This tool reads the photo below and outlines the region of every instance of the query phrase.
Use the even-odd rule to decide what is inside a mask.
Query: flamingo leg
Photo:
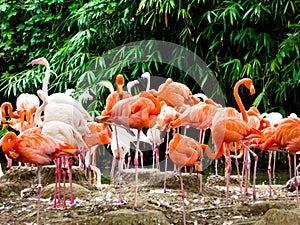
[[[255,203],[256,199],[256,186],[255,188],[256,182],[256,176],[257,166],[258,158],[257,154],[250,149],[248,147],[249,152],[253,155],[254,159],[254,167],[253,178],[253,182],[252,187],[253,185],[253,200]]]
[[[135,173],[135,179],[136,183],[135,188],[135,194],[134,198],[135,196],[133,211],[138,212],[142,212],[146,211],[145,209],[141,208],[137,208],[137,200],[138,184],[138,164],[139,166],[138,159],[138,154],[140,138],[140,130],[138,130],[137,135],[137,141],[135,155],[134,159]]]
[[[225,172],[226,176],[226,196],[225,205],[228,205],[229,191],[230,176],[232,168],[231,165],[230,151],[230,147],[228,143],[228,156],[226,156],[226,168]]]
[[[67,208],[66,203],[66,178],[67,170],[66,172],[67,168],[65,167],[62,168],[63,172],[62,171],[63,175],[63,180],[64,194],[63,201],[63,205],[61,209],[65,209]]]
[[[273,173],[274,185],[276,181],[275,176],[275,172],[276,158],[276,153],[278,152],[274,151],[273,152],[274,156],[273,165],[273,171],[272,171]]]
[[[296,162],[297,154],[294,155],[294,160],[295,170],[294,172],[295,178],[294,182],[296,187],[297,199],[297,203],[299,209],[299,185],[297,177],[298,173],[298,170],[300,166],[300,164],[296,166]]]
[[[118,160],[118,176],[119,192],[119,202],[114,205],[120,205],[125,204],[125,202],[122,197],[122,179],[121,175],[122,167],[122,160],[120,154],[120,148],[118,140],[117,129],[115,125],[116,137],[116,143],[118,151],[117,156],[113,158],[113,163],[112,170],[115,166],[115,161]],[[112,172],[111,176],[115,175]]]
[[[256,190],[255,186],[256,182],[256,175],[257,165],[258,157],[256,153],[254,152],[247,146],[242,142],[241,143],[245,148],[247,150],[248,158],[250,153],[251,153],[254,158],[254,167],[253,182],[253,200],[255,203],[256,199]]]
[[[55,171],[56,175],[55,189],[54,192],[54,203],[52,207],[54,209],[58,208],[57,207],[57,194],[58,178],[59,174],[58,173],[60,172],[59,167],[58,159],[59,160],[58,158],[56,161],[55,159],[56,169],[56,173]]]
[[[272,155],[272,151],[269,151],[269,155],[268,168],[267,172],[268,172],[269,183],[270,191],[269,196],[271,199],[272,195],[272,180],[271,175],[272,171],[271,167]]]
[[[74,196],[72,184],[72,166],[73,160],[71,159],[73,158],[69,159],[68,164],[69,162],[69,175],[68,173],[69,177],[70,193],[70,205],[73,205],[74,203]]]
[[[183,215],[183,224],[185,225],[186,223],[186,218],[185,205],[184,198],[185,200],[185,195],[183,183],[182,176],[181,168],[178,168],[179,175],[180,179],[180,183],[182,194],[182,199]]]
[[[38,196],[37,211],[37,224],[39,224],[39,219],[40,203],[40,199],[42,190],[41,177],[41,165],[39,164],[37,165],[38,181],[38,188],[37,192]]]
[[[58,179],[57,194],[57,204],[61,204],[61,185],[60,187],[61,183],[60,185],[61,181],[61,177],[62,165],[62,158],[60,158],[62,157],[58,158]]]
[[[114,180],[114,170],[116,161],[116,157],[114,155],[111,168],[110,176],[111,182],[112,184]]]
[[[97,167],[97,156],[96,158],[97,154],[96,156],[97,148],[97,146],[93,146],[95,147],[92,147],[93,151],[93,166],[96,167]],[[97,174],[95,170],[93,170],[94,180],[94,185],[97,184]]]
[[[156,147],[156,157],[155,155],[156,161],[156,168],[159,169],[160,169],[159,162],[159,147]]]
[[[235,161],[237,172],[239,183],[240,188],[240,192],[241,196],[243,196],[243,189],[242,191],[243,180],[240,175],[239,169],[239,165],[238,158],[239,158],[243,155],[239,156],[237,154],[237,148],[236,141],[234,146],[235,152]],[[244,198],[242,197],[242,204],[244,204]]]
[[[168,192],[167,191],[166,188],[166,184],[167,168],[168,154],[169,138],[169,131],[167,131],[166,147],[165,156],[165,166],[164,181],[164,193]]]
[[[289,152],[287,156],[288,158],[289,170],[290,180],[292,177],[291,164],[291,160]]]
[[[199,160],[199,164],[197,165],[198,169],[198,173],[199,185],[199,195],[203,196],[203,182],[202,182],[203,180],[201,172],[202,170],[202,160],[203,152],[201,148],[201,154],[200,152],[201,158]],[[199,138],[200,143],[202,144],[204,143],[205,131],[205,130],[200,129]]]
[[[142,170],[144,168],[143,163],[143,153],[140,149],[139,152],[141,160],[141,162]]]
[[[218,176],[218,159],[216,159],[215,162],[215,176]]]

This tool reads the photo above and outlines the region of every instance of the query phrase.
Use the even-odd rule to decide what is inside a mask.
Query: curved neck
[[[50,74],[50,66],[48,62],[49,61],[45,61],[45,64],[44,64],[46,67],[45,77],[44,77],[42,89],[47,96],[48,96],[48,86]]]
[[[110,82],[106,81],[101,81],[99,84],[99,86],[103,86],[109,89],[111,95],[114,91],[114,88],[112,84]]]
[[[1,110],[2,120],[5,121],[7,120],[5,120],[6,114],[6,109],[7,107],[7,112],[10,117],[13,118],[18,119],[19,117],[19,116],[13,113],[13,108],[10,102],[4,102],[1,106]]]
[[[214,160],[220,158],[223,154],[223,149],[224,151],[223,147],[224,147],[222,144],[221,148],[214,153],[213,154],[209,146],[205,144],[201,144],[202,149],[206,152],[207,157]]]
[[[247,114],[245,110],[245,108],[242,102],[238,92],[239,86],[242,84],[244,84],[244,80],[239,80],[234,87],[234,97],[239,108],[241,113],[242,113],[242,117],[245,122],[248,122],[248,119]]]

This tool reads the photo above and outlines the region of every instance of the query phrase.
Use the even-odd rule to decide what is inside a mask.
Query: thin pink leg
[[[269,151],[269,155],[268,168],[267,173],[268,171],[269,185],[270,190],[269,197],[272,197],[272,180],[271,176],[272,172],[271,166],[272,156],[272,151]]]
[[[180,179],[180,183],[182,192],[182,199],[183,215],[183,224],[185,225],[186,223],[186,216],[185,207],[185,203],[184,201],[185,195],[183,183],[182,176],[181,168],[178,168],[179,175]]]
[[[169,138],[169,131],[167,131],[166,147],[165,156],[165,166],[164,181],[164,193],[165,193],[167,192],[166,185],[167,167],[168,155]]]
[[[230,151],[230,147],[228,143],[228,158],[226,155],[226,196],[225,205],[228,205],[229,191],[230,176],[232,168],[231,165]]]
[[[138,159],[138,154],[140,138],[140,130],[138,130],[137,137],[137,142],[135,154],[134,160],[135,172],[135,178],[136,182],[135,189],[135,197],[133,211],[138,212],[143,212],[147,210],[141,208],[137,208],[137,200],[138,184],[138,164],[139,166]]]
[[[72,184],[72,165],[73,161],[72,158],[68,160],[69,162],[68,161],[69,165],[68,164],[69,168],[69,175],[68,173],[69,177],[70,193],[70,203],[68,204],[73,205],[74,203],[74,196]]]
[[[37,211],[37,224],[39,224],[39,220],[40,204],[40,199],[42,190],[41,177],[41,165],[37,165],[38,179],[38,188],[37,192],[38,196]]]

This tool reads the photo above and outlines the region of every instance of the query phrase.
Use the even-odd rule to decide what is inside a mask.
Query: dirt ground
[[[73,184],[75,204],[64,210],[58,209],[52,209],[55,177],[55,166],[44,166],[42,170],[42,183],[43,187],[40,211],[40,224],[128,224],[183,224],[182,203],[179,175],[171,172],[167,174],[167,193],[163,193],[164,173],[157,170],[147,169],[139,169],[138,207],[146,209],[146,212],[133,212],[135,182],[134,169],[125,170],[121,173],[122,195],[126,203],[122,205],[116,205],[119,198],[119,178],[116,174],[115,183],[110,185],[104,184],[98,187],[89,184],[84,171],[80,168],[74,166]],[[231,178],[229,205],[224,205],[225,199],[225,181],[223,176],[209,176],[203,187],[203,196],[199,196],[199,183],[197,175],[184,174],[183,179],[185,190],[185,205],[187,224],[225,224],[273,224],[300,225],[300,209],[297,205],[297,200],[295,192],[288,192],[283,189],[284,185],[272,185],[272,192],[273,196],[269,198],[269,185],[256,185],[257,200],[253,203],[251,185],[242,205],[237,176]],[[37,181],[36,170],[25,167],[13,167],[0,178],[0,224],[35,224],[37,209]],[[67,202],[69,199],[69,183],[66,184]],[[63,184],[60,185],[63,191]]]

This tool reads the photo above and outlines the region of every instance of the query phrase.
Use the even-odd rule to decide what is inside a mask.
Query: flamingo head
[[[46,58],[42,57],[40,58],[34,59],[31,63],[32,67],[33,66],[37,64],[44,65],[45,66],[49,65],[49,64]]]
[[[119,74],[116,76],[116,82],[118,86],[123,86],[124,84],[124,79],[123,75]]]
[[[144,78],[149,79],[150,77],[150,73],[148,72],[146,72],[142,74],[141,77],[142,78]]]
[[[245,78],[243,79],[243,83],[246,87],[246,88],[250,90],[250,94],[252,95],[255,94],[255,89],[253,83],[253,81],[249,78]]]

